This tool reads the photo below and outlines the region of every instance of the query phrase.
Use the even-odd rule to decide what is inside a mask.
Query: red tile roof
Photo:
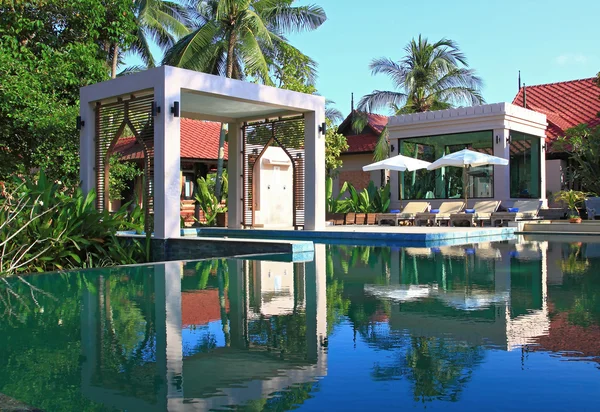
[[[388,117],[382,115],[367,113],[367,125],[360,134],[354,134],[352,127],[352,112],[342,123],[338,128],[338,132],[346,136],[349,148],[344,152],[345,154],[374,152],[375,148],[378,139],[386,126],[388,121]]]
[[[220,134],[220,123],[210,122],[181,118],[180,133],[180,157],[183,159],[206,160],[218,160],[218,146]],[[143,153],[141,148],[136,142],[134,137],[121,137],[114,148],[115,152],[121,153],[121,159],[128,160],[143,159]],[[227,143],[225,143],[225,160],[227,160]]]
[[[378,136],[371,133],[368,134],[363,134],[347,136],[346,137],[348,145],[348,149],[343,153],[357,153],[374,152],[378,138]]]
[[[187,327],[191,325],[204,325],[217,320],[221,320],[221,311],[218,290],[214,289],[202,290],[182,292],[181,297],[182,323],[182,327]],[[229,303],[226,297],[225,303],[226,309],[229,310]]]
[[[526,108],[536,111],[547,115],[548,127],[546,131],[547,141],[551,141],[564,134],[565,130],[583,123],[593,126],[600,125],[600,118],[596,117],[600,110],[600,89],[594,82],[595,78],[585,79],[530,86],[520,90],[514,99],[512,103],[519,106],[523,106],[523,94],[526,90]]]

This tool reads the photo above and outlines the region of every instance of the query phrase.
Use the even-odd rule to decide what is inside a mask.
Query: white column
[[[82,191],[86,194],[95,188],[96,184],[95,165],[95,130],[96,126],[95,117],[93,106],[90,102],[81,100],[80,105],[80,116],[83,123],[80,132],[80,178]]]
[[[399,209],[401,204],[399,194],[399,180],[400,172],[390,171],[390,197],[391,201],[390,204],[390,210]],[[397,152],[393,153],[392,156],[400,153],[400,143],[398,139],[390,140],[390,145],[394,145]]]
[[[510,164],[506,166],[494,166],[494,199],[497,200],[506,201],[510,199]],[[510,146],[506,139],[510,136],[510,129],[493,129],[494,141],[494,156],[505,158],[510,160]]]
[[[159,394],[159,403],[165,402],[167,407],[165,410],[182,410],[183,390],[183,367],[182,328],[181,284],[182,268],[182,262],[168,262],[156,266],[155,273],[155,301],[156,335],[156,359],[158,374],[164,379],[165,385],[161,387]]]
[[[314,258],[312,262],[305,263],[306,316],[306,328],[307,350],[308,356],[310,361],[317,361],[318,364],[323,364],[325,352],[324,348],[327,335],[327,309],[326,286],[326,250],[325,245],[320,245],[315,245]]]
[[[542,200],[542,207],[547,207],[546,190],[547,185],[546,184],[546,153],[545,146],[546,144],[545,139],[545,135],[540,138],[540,200]]]
[[[325,121],[324,104],[313,112],[309,112],[305,114],[305,154],[306,158],[305,169],[305,230],[322,230],[325,226],[325,180],[326,176],[325,163],[325,135],[319,132],[319,126]]]
[[[160,239],[176,238],[180,237],[180,199],[181,191],[180,168],[180,117],[176,117],[170,112],[175,102],[179,102],[181,111],[181,94],[177,76],[169,76],[171,68],[165,67],[163,79],[155,89],[155,100],[162,111],[155,117],[154,132],[154,143],[155,147],[154,160],[154,237]]]
[[[243,213],[243,206],[242,202],[243,194],[243,157],[242,153],[243,143],[243,133],[241,129],[242,125],[238,123],[229,123],[228,128],[228,158],[227,167],[229,179],[228,194],[228,228],[235,229],[239,229],[242,227]]]

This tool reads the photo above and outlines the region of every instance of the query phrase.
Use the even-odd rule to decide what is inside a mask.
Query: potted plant
[[[563,202],[567,206],[568,210],[568,216],[570,223],[581,223],[581,219],[578,208],[578,205],[585,201],[585,200],[588,195],[587,193],[581,191],[569,190],[565,190],[558,192],[555,196],[555,200]]]

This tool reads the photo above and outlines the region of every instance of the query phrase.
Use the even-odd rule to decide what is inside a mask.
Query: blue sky
[[[350,110],[350,95],[353,91],[356,104],[363,95],[376,89],[392,90],[391,82],[383,75],[372,76],[368,67],[370,61],[377,57],[388,57],[398,61],[404,54],[404,47],[412,38],[421,34],[433,41],[446,37],[458,42],[468,61],[485,83],[483,95],[488,103],[511,101],[517,91],[518,70],[522,70],[522,81],[529,85],[569,80],[594,76],[600,69],[600,0],[456,0],[452,1],[432,0],[425,2],[394,0],[299,0],[297,4],[319,4],[327,13],[328,19],[317,31],[288,35],[291,43],[318,62],[319,73],[317,87],[320,94],[336,102],[336,106],[345,116]]]

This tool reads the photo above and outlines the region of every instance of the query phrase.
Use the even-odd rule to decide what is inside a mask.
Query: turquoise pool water
[[[592,238],[552,241],[521,238],[514,241],[425,248],[355,247],[344,245],[316,245],[314,261],[302,263],[228,259],[185,263],[177,262],[125,268],[33,276],[0,284],[0,393],[46,411],[287,410],[443,409],[450,410],[599,410],[600,398],[600,240]]]

